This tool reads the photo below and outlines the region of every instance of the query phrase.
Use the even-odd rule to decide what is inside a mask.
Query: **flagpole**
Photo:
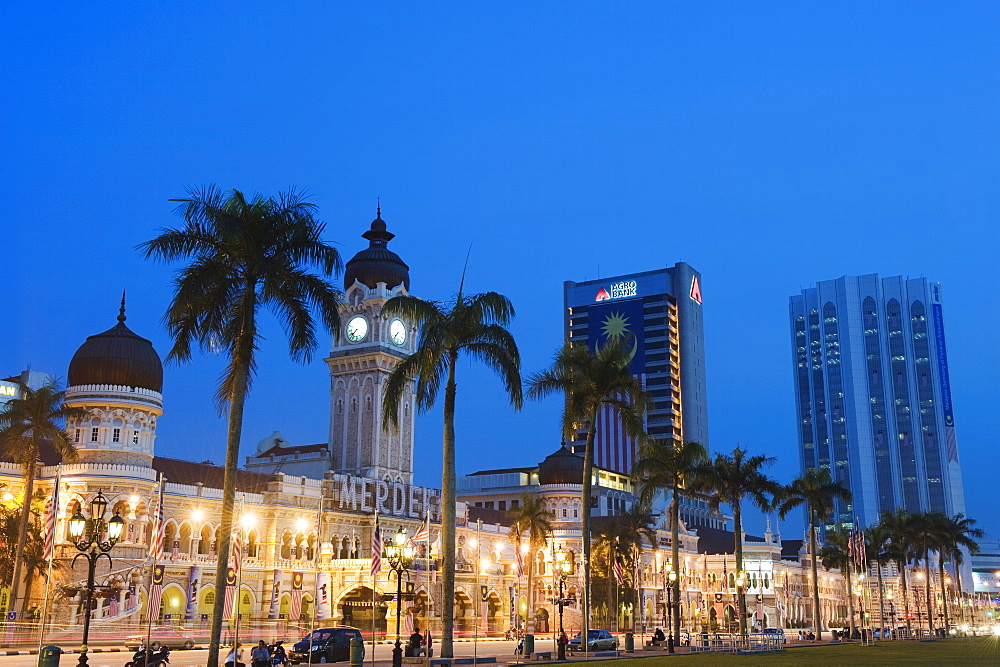
[[[152,564],[150,572],[150,583],[147,595],[147,628],[145,646],[147,656],[149,652],[153,611],[150,607],[154,577],[158,560],[161,552],[164,527],[161,518],[163,511],[163,501],[165,477],[161,471],[158,476],[158,484],[156,512],[154,519],[154,531],[150,536],[150,555],[152,559]],[[155,610],[158,617],[159,610]],[[158,541],[159,545],[153,548]]]
[[[377,610],[376,602],[377,596],[377,573],[373,566],[370,570],[372,581],[372,652],[371,659],[373,667],[375,663],[376,641],[376,619],[375,615]],[[375,509],[372,543],[373,548],[376,542],[376,536],[379,530],[378,509]],[[373,550],[371,557],[373,563],[376,555]],[[378,545],[380,551],[381,549],[381,540],[378,538]],[[379,561],[381,560],[381,553],[378,553]]]
[[[53,563],[55,555],[55,536],[58,526],[59,500],[59,492],[61,484],[62,462],[58,464],[56,479],[53,489],[51,504],[52,520],[52,535],[46,535],[46,542],[52,540],[52,548],[48,560],[46,581],[52,582],[52,575]],[[50,585],[46,585],[44,589],[43,606],[40,621],[38,648],[38,655],[41,655],[41,653],[48,610],[49,596]],[[46,522],[48,522],[48,516],[46,516]]]
[[[317,519],[317,532],[316,543],[314,549],[314,567],[315,571],[314,580],[314,602],[310,621],[309,644],[308,659],[307,664],[311,665],[312,655],[312,638],[315,630],[318,611],[319,601],[320,555],[322,543],[322,517],[324,498],[321,490]]]

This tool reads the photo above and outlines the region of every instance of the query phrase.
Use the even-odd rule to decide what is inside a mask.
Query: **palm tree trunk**
[[[589,638],[591,597],[590,593],[591,575],[591,503],[593,456],[593,447],[596,435],[596,426],[597,410],[593,409],[589,417],[589,422],[585,445],[581,498],[582,506],[581,529],[582,537],[584,577],[581,612],[582,621],[581,648],[586,653],[587,643]],[[610,609],[610,599],[608,605]]]
[[[234,370],[234,379],[228,419],[226,462],[224,476],[220,524],[217,536],[217,558],[215,584],[216,602],[213,607],[209,651],[207,662],[208,667],[218,667],[222,631],[224,607],[222,603],[227,582],[227,572],[229,565],[230,543],[235,505],[236,479],[239,466],[239,452],[246,395],[249,382],[249,364],[243,364]],[[239,599],[239,591],[235,598]]]
[[[20,586],[26,540],[29,522],[30,508],[33,492],[33,486],[35,479],[37,454],[38,450],[38,436],[33,435],[31,445],[34,454],[31,458],[30,466],[25,466],[25,488],[17,542],[14,554],[14,565],[9,597],[8,610],[19,611],[17,606],[18,596]]]
[[[931,572],[929,560],[929,549],[926,545],[924,548],[925,572],[926,582],[925,586],[926,594],[926,602],[925,606],[927,611],[928,627],[929,631],[932,635],[934,631],[933,618],[933,602],[931,592]]]
[[[742,530],[741,507],[739,502],[734,502],[732,505],[734,516],[734,527],[736,568],[738,603],[739,624],[740,634],[746,634],[746,603],[744,587],[739,584],[741,572],[743,574],[743,553]]]
[[[533,589],[534,559],[534,550],[529,538],[529,551],[528,574],[527,595],[528,601],[526,609],[526,623],[527,633],[533,634],[535,630],[535,617],[533,612],[534,608]]]
[[[813,620],[816,630],[816,635],[817,641],[822,641],[822,623],[818,582],[818,571],[816,554],[817,552],[815,522],[814,513],[811,506],[809,509],[809,521],[808,525],[810,535],[809,548],[811,564],[813,595],[814,599]]]
[[[945,584],[945,573],[943,553],[943,549],[938,552],[939,569],[940,585],[942,597],[943,617],[944,628],[948,628],[949,624],[948,596]]]
[[[963,626],[966,622],[966,603],[967,601],[962,584],[960,568],[958,562],[958,553],[956,549],[952,556],[952,561],[955,574],[957,589],[959,595],[960,605],[961,619]]]
[[[680,578],[678,570],[679,553],[679,481],[675,475],[671,507],[671,561],[673,570],[677,572],[674,581],[669,584],[673,587],[672,598],[674,635],[675,640],[679,640],[681,622],[677,604],[680,598]]]
[[[904,557],[900,562],[901,580],[904,605],[904,614],[908,631],[908,635],[912,632],[912,628],[909,610],[908,591],[906,571],[907,567],[906,558]]]
[[[448,377],[445,394],[444,411],[442,477],[442,566],[444,570],[442,580],[442,629],[440,655],[443,658],[453,658],[454,603],[455,594],[456,497],[455,429],[454,424],[456,400],[456,385],[455,376],[458,354],[456,350],[449,350],[448,355]]]
[[[849,617],[850,618],[849,625],[851,638],[853,638],[855,631],[855,615],[852,584],[851,569],[851,562],[849,560],[845,568],[846,574],[846,580],[847,594]]]
[[[880,562],[876,558],[876,564],[878,580],[880,609],[880,627],[884,628],[880,635],[884,639],[885,618],[884,595],[883,576]]]

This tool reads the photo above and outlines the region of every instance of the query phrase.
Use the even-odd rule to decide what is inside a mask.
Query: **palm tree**
[[[343,265],[338,251],[320,239],[326,226],[315,218],[316,207],[295,191],[281,193],[275,198],[255,194],[249,199],[239,190],[222,191],[213,185],[199,190],[189,190],[186,198],[174,199],[185,222],[184,227],[164,229],[160,235],[138,247],[146,257],[162,261],[191,260],[174,278],[174,296],[164,319],[174,343],[166,359],[181,362],[190,361],[192,344],[213,352],[224,351],[229,359],[215,396],[220,413],[228,409],[227,449],[217,556],[216,591],[224,590],[232,529],[240,442],[245,402],[256,370],[256,354],[262,339],[257,318],[263,306],[273,311],[285,327],[292,359],[307,362],[317,346],[314,315],[336,336],[339,329],[340,292],[326,279],[338,274]],[[217,604],[213,611],[208,667],[217,667],[223,607]]]
[[[930,560],[930,553],[940,542],[946,530],[945,526],[949,521],[948,517],[939,512],[925,512],[912,515],[912,536],[917,549],[917,557],[924,561],[925,593],[928,628],[929,633],[933,634],[934,630],[933,614],[932,579]]]
[[[671,489],[670,517],[671,527],[671,569],[676,572],[679,561],[679,503],[682,490],[690,484],[697,484],[697,475],[709,457],[707,451],[701,443],[669,440],[650,440],[641,447],[632,470],[632,479],[637,485],[640,501],[644,506],[649,507],[656,493],[664,489]],[[671,585],[674,612],[680,599],[680,577],[678,573]],[[673,613],[674,636],[680,637],[680,613]]]
[[[443,438],[441,517],[442,569],[442,601],[454,600],[455,591],[456,489],[455,452],[456,367],[460,356],[467,355],[485,364],[501,377],[510,405],[519,410],[523,401],[520,373],[520,355],[513,337],[506,328],[514,315],[514,308],[507,298],[495,292],[467,295],[462,290],[465,276],[453,303],[448,306],[406,295],[390,298],[381,309],[385,318],[400,316],[416,324],[420,332],[416,350],[393,370],[386,382],[383,406],[383,422],[396,427],[404,392],[416,380],[416,404],[419,411],[427,411],[435,404],[442,382],[445,386]],[[441,657],[453,657],[454,607],[446,602],[442,607]]]
[[[957,589],[964,596],[961,577],[960,565],[964,562],[963,548],[973,555],[979,552],[979,546],[976,540],[986,536],[983,530],[974,527],[976,521],[961,514],[957,514],[949,520],[946,530],[946,538],[942,546],[948,552],[951,557]],[[962,616],[964,621],[965,605],[961,605]]]
[[[909,608],[907,573],[907,565],[913,550],[913,516],[900,507],[894,512],[882,511],[880,520],[880,524],[884,526],[891,536],[892,553],[898,565],[900,572],[904,606],[904,616],[906,620],[908,635],[912,629]]]
[[[629,368],[631,357],[623,338],[611,338],[593,354],[586,347],[567,344],[558,351],[551,367],[531,375],[528,381],[528,396],[535,400],[555,393],[564,393],[565,399],[562,421],[564,435],[573,438],[581,425],[585,425],[586,431],[581,499],[582,509],[581,525],[583,549],[584,583],[582,593],[582,637],[587,637],[590,625],[591,535],[591,503],[594,449],[598,416],[602,408],[608,407],[615,412],[626,436],[638,440],[643,439],[643,418],[648,400],[640,379],[633,375]]]
[[[877,572],[880,608],[880,626],[885,627],[884,585],[882,567],[894,559],[894,551],[891,544],[891,534],[885,524],[879,523],[865,531],[866,553],[867,560],[875,562]]]
[[[86,409],[64,406],[65,392],[60,390],[55,383],[48,383],[34,390],[21,383],[18,397],[9,401],[5,410],[0,415],[0,452],[20,465],[25,479],[21,512],[15,550],[8,609],[15,610],[22,577],[21,573],[29,527],[30,512],[40,448],[43,443],[50,444],[65,462],[73,462],[78,458],[73,442],[65,430],[66,419],[84,419],[87,415]]]
[[[795,480],[782,491],[779,507],[779,514],[782,519],[794,508],[806,505],[808,514],[809,540],[813,595],[813,613],[817,639],[822,640],[820,601],[818,581],[816,533],[820,523],[834,512],[837,500],[847,503],[852,502],[852,493],[838,481],[832,479],[829,469],[808,469],[805,474]]]
[[[777,459],[760,455],[747,457],[747,450],[736,446],[730,455],[718,453],[712,463],[702,466],[697,475],[696,490],[714,492],[710,497],[710,504],[717,512],[721,504],[726,503],[733,509],[734,525],[734,547],[738,579],[743,575],[742,509],[744,501],[748,501],[764,512],[773,508],[774,498],[781,490],[781,485],[761,471],[762,467],[772,465]],[[738,601],[741,633],[746,633],[746,600],[743,585],[738,587]]]
[[[534,632],[534,607],[533,582],[535,554],[546,545],[548,537],[552,534],[551,520],[555,519],[555,514],[548,509],[544,500],[534,495],[526,493],[521,495],[518,506],[507,509],[507,516],[511,521],[510,536],[516,550],[520,550],[522,536],[527,536],[530,556],[527,565],[528,582],[527,591],[528,604],[527,615],[527,632]]]
[[[818,555],[825,569],[838,568],[845,576],[845,584],[846,596],[848,601],[849,625],[851,629],[850,636],[854,637],[855,627],[854,595],[851,576],[854,563],[854,559],[849,546],[851,536],[849,527],[842,526],[843,530],[833,530],[827,531],[824,545],[819,551]]]

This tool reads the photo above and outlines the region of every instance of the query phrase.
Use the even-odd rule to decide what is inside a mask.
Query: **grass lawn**
[[[687,667],[691,665],[725,665],[729,664],[750,665],[894,665],[914,663],[930,663],[941,665],[1000,665],[1000,637],[983,637],[955,638],[930,642],[902,641],[881,643],[872,647],[853,644],[818,646],[806,646],[788,649],[783,652],[758,655],[700,654],[617,660],[613,662],[614,667],[649,667],[669,661],[672,667]]]

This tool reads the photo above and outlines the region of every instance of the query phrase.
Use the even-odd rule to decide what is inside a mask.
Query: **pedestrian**
[[[524,643],[524,636],[520,637],[516,646],[514,654],[519,656],[523,655]]]
[[[251,654],[252,667],[269,667],[271,657],[266,644],[263,640],[260,640],[256,646],[252,649]]]
[[[233,667],[246,667],[242,661],[243,652],[241,644],[237,642],[230,651],[226,658],[225,663],[227,665],[233,665]]]
[[[429,629],[425,631],[424,645],[426,650],[426,657],[433,657],[432,643],[432,639],[431,634]]]
[[[271,665],[278,665],[287,666],[288,662],[287,655],[283,646],[283,642],[280,640],[273,645],[271,652]]]

